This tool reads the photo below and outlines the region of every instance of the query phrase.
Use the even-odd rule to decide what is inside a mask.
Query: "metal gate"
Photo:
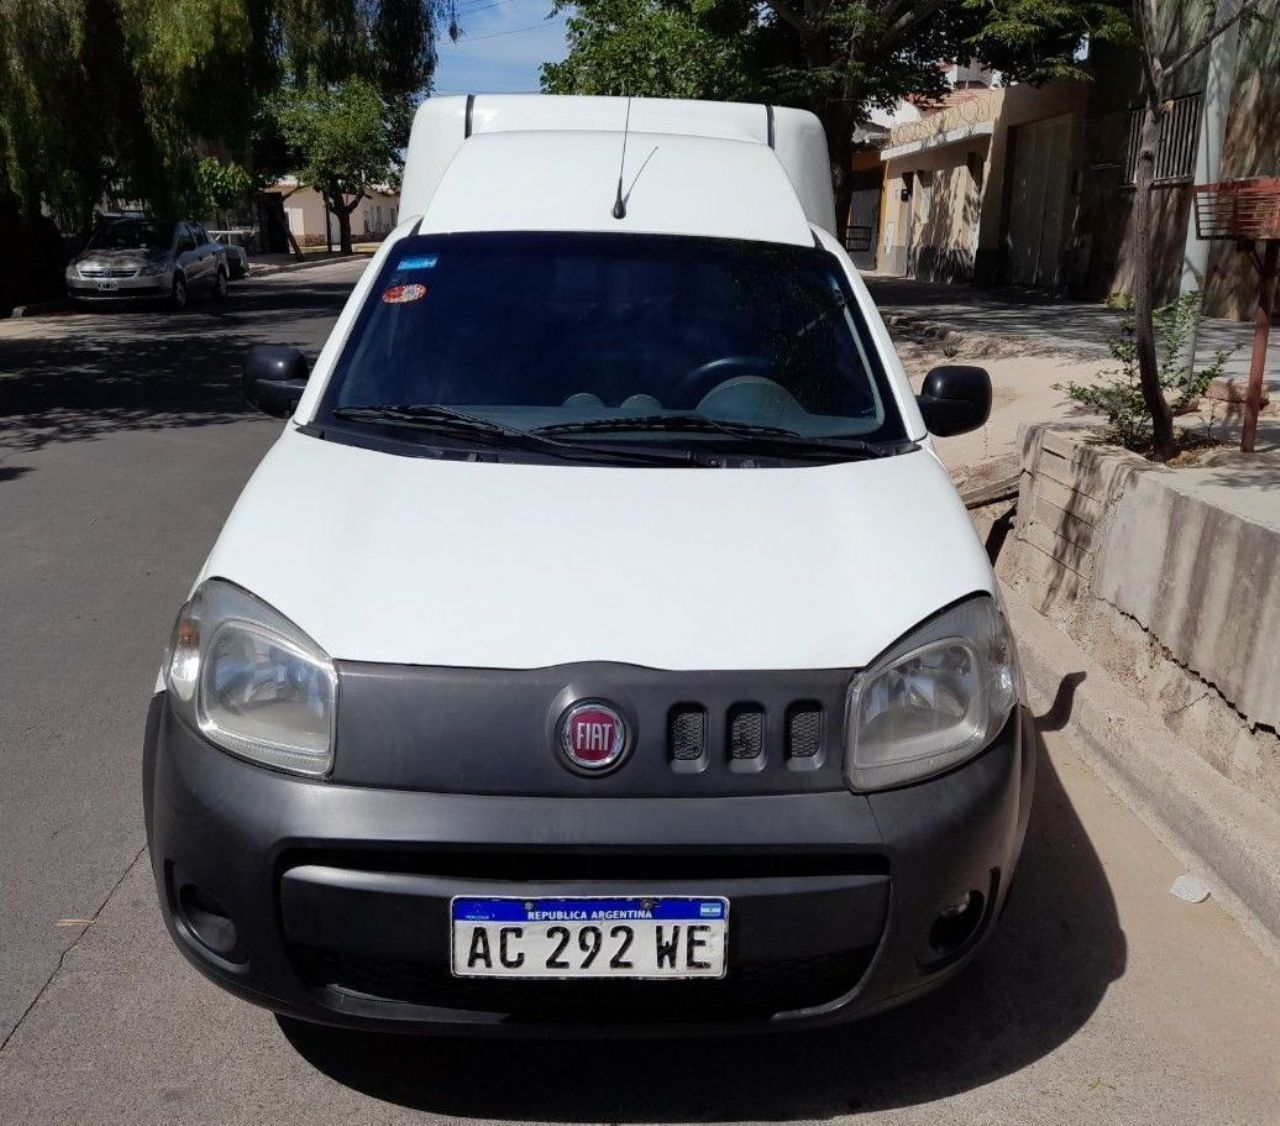
[[[1068,114],[1016,127],[1010,130],[1013,149],[1007,240],[1010,279],[1014,284],[1045,287],[1053,285],[1057,273],[1062,240],[1070,168],[1072,117]]]

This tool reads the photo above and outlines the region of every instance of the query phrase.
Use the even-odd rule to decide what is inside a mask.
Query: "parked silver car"
[[[242,279],[248,275],[248,253],[246,244],[253,234],[252,230],[211,230],[207,232],[213,240],[223,247],[231,280]]]
[[[67,265],[65,277],[68,295],[78,301],[166,298],[173,308],[184,308],[190,294],[205,290],[218,299],[226,295],[229,273],[225,248],[212,240],[201,223],[131,217],[102,220],[96,227],[85,248]]]

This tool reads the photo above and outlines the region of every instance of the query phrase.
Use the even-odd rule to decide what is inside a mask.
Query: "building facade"
[[[339,241],[338,218],[327,211],[322,194],[312,187],[299,185],[295,179],[285,179],[276,184],[268,191],[279,196],[289,231],[300,245],[317,245]],[[399,209],[399,194],[388,189],[371,190],[351,214],[351,235],[357,240],[379,240],[396,227]]]
[[[1098,45],[1086,63],[1089,81],[954,92],[951,104],[894,127],[880,153],[885,168],[876,264],[881,271],[929,280],[1024,285],[1093,301],[1131,289],[1138,261],[1133,220],[1134,179],[1141,114],[1140,61],[1131,47]],[[1280,175],[1280,17],[1256,20],[1183,68],[1167,105],[1157,159],[1154,256],[1157,291],[1163,301],[1190,287],[1202,289],[1208,316],[1248,317],[1256,299],[1256,277],[1249,259],[1230,243],[1212,243],[1204,263],[1190,270],[1195,234],[1191,202],[1196,181]],[[1186,1],[1165,7],[1164,51],[1169,58],[1204,34],[1214,8]],[[1223,118],[1220,130],[1212,126],[1205,95],[1212,65],[1221,69],[1215,89]],[[1235,0],[1220,0],[1220,11]]]

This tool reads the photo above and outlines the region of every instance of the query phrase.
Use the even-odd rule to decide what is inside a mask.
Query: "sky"
[[[564,38],[565,12],[547,20],[552,0],[457,0],[462,37],[455,44],[443,33],[437,43],[438,62],[434,79],[434,92],[439,95],[472,93],[535,92],[539,89],[539,67],[543,62],[558,61],[567,53]]]

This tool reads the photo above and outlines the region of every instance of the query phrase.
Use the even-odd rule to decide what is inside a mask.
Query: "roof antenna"
[[[629,119],[632,99],[628,96],[627,103],[619,173],[616,196],[612,211],[613,218],[620,220],[626,218],[626,204],[623,192],[623,179],[625,168],[625,159],[629,126]]]

